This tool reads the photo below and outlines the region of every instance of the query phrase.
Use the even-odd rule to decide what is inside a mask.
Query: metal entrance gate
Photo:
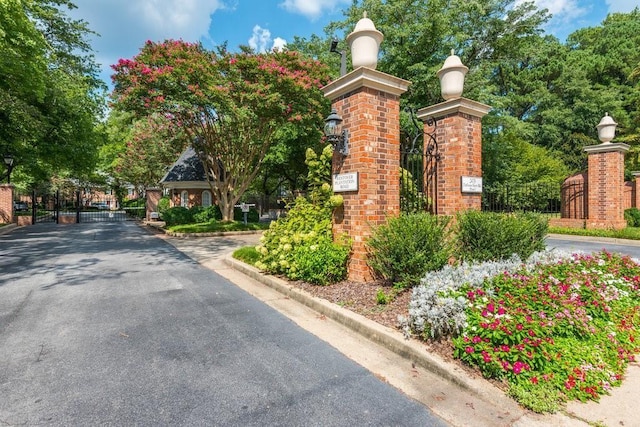
[[[30,195],[18,194],[14,206],[25,207],[18,215],[31,214],[33,224],[50,222],[61,223],[117,222],[140,219],[144,214],[145,206],[131,206],[121,207],[113,196],[87,191],[56,192],[52,193],[33,191]]]
[[[435,137],[436,123],[432,118],[427,119],[426,124],[429,128],[427,132],[416,118],[413,110],[409,110],[413,129],[405,135],[400,146],[400,208],[403,213],[429,212],[433,214],[437,213],[437,193],[436,189],[437,177],[437,164],[441,157]]]

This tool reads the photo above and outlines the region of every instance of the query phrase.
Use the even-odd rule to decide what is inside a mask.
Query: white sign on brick
[[[353,173],[335,174],[333,176],[333,191],[336,192],[358,191],[358,172],[351,172]]]
[[[469,177],[463,176],[461,184],[462,189],[461,190],[462,193],[482,193],[483,186],[482,183],[482,177]]]

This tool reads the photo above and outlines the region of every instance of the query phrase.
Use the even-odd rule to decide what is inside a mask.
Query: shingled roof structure
[[[203,164],[202,163],[193,147],[188,147],[160,181],[165,187],[177,187],[171,185],[171,183],[200,182],[206,183],[206,177]]]

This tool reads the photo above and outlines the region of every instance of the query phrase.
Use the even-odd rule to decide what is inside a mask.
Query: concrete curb
[[[0,228],[0,235],[6,234],[17,228],[17,224],[13,223],[12,223],[1,227]]]
[[[466,372],[455,365],[449,363],[437,356],[426,352],[425,348],[415,341],[405,339],[402,333],[381,325],[362,316],[324,300],[313,296],[289,284],[285,281],[276,277],[263,275],[258,269],[237,260],[228,255],[222,260],[230,267],[296,301],[337,322],[347,327],[373,342],[381,345],[402,357],[443,378],[473,394],[478,398],[491,404],[499,406],[506,398],[503,392],[484,380],[468,377]]]
[[[182,237],[190,238],[207,237],[213,237],[232,236],[243,235],[260,234],[264,232],[264,230],[233,231],[221,232],[195,233],[181,233],[169,231],[163,229],[164,233],[172,237]]]

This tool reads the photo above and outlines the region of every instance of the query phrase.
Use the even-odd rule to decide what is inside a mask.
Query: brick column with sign
[[[437,214],[442,215],[453,215],[457,212],[470,209],[480,210],[482,197],[482,173],[481,162],[482,140],[481,118],[489,112],[492,107],[475,101],[460,97],[421,109],[417,113],[418,118],[425,122],[425,133],[429,128],[426,123],[429,118],[435,120],[436,126],[436,138],[439,152],[441,156],[437,163],[437,180],[436,184]]]
[[[335,237],[346,234],[354,244],[348,267],[348,280],[360,282],[371,280],[372,274],[367,264],[366,240],[371,235],[371,227],[385,223],[388,216],[399,215],[399,143],[400,139],[399,116],[399,96],[408,89],[409,82],[372,69],[360,67],[323,88],[326,97],[332,101],[332,107],[343,117],[343,128],[349,131],[349,154],[345,156],[335,152],[332,164],[334,191],[344,197],[344,205],[334,213],[333,229]]]

